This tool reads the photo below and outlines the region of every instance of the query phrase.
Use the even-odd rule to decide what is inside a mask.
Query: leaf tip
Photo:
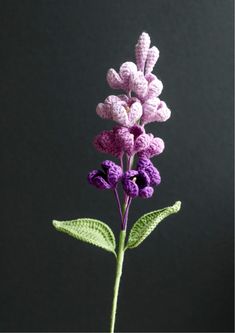
[[[53,226],[57,229],[60,223],[59,221],[55,220],[52,221]]]
[[[176,201],[173,207],[174,207],[174,210],[176,214],[181,208],[181,201]]]

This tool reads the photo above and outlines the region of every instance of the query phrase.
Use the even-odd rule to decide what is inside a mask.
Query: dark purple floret
[[[148,175],[150,179],[150,186],[159,185],[161,181],[161,177],[159,172],[156,167],[155,168],[153,164],[148,158],[142,157],[144,158],[140,158],[137,164],[137,170],[144,170]]]
[[[150,198],[153,194],[154,191],[153,186],[160,184],[161,178],[159,173],[157,169],[155,168],[150,160],[146,158],[143,158],[138,161],[137,166],[137,170],[130,170],[124,173],[122,180],[123,188],[127,195],[133,198],[139,196],[143,198]]]
[[[133,198],[139,196],[144,198],[148,198],[152,196],[153,192],[153,188],[149,186],[150,184],[150,180],[148,175],[145,171],[141,170],[140,171],[134,170],[130,170],[126,172],[125,172],[122,179],[123,187],[127,195]]]
[[[122,171],[121,167],[117,165],[113,162],[108,160],[105,160],[101,165],[103,170],[95,170],[91,171],[88,175],[88,180],[90,184],[98,188],[99,189],[114,189],[121,178],[122,176]]]

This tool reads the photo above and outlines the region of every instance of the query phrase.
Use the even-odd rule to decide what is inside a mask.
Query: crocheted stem
[[[125,230],[121,230],[119,238],[119,245],[117,259],[116,271],[116,275],[114,287],[114,291],[112,307],[111,318],[110,333],[114,333],[115,321],[116,317],[117,305],[119,289],[122,272],[123,263],[124,259],[124,253],[126,232]]]

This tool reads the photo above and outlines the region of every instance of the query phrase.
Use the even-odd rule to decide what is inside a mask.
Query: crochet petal
[[[149,186],[150,184],[150,186],[159,185],[161,181],[161,177],[159,172],[155,166],[151,163],[152,164],[145,165],[143,169],[148,175],[150,180]]]
[[[145,124],[154,121],[155,112],[157,108],[160,103],[160,99],[156,97],[152,98],[148,98],[144,103],[143,106],[143,110],[142,123]]]
[[[145,157],[150,158],[156,155],[158,155],[163,152],[164,148],[165,148],[164,141],[160,138],[157,137],[151,140],[149,147],[145,150],[140,152],[139,155],[141,157]]]
[[[148,115],[154,112],[157,107],[158,107],[160,103],[160,99],[156,97],[151,97],[153,98],[149,98],[144,102],[143,107],[143,112],[144,116]]]
[[[164,122],[170,118],[171,114],[171,113],[170,109],[169,109],[164,101],[161,101],[156,110],[156,115],[155,117],[156,121],[160,122]]]
[[[130,133],[128,129],[124,127],[120,127],[115,129],[115,140],[117,144],[121,147],[122,147],[122,151],[128,153],[126,154],[131,155],[133,154],[134,146],[134,135]]]
[[[116,89],[122,89],[124,83],[122,79],[120,77],[118,73],[112,68],[108,70],[106,77],[108,83],[111,88]]]
[[[153,166],[153,162],[152,164],[151,160],[146,157],[143,157],[139,158],[139,159],[137,163],[137,170],[144,169],[150,166],[151,167]]]
[[[110,154],[116,157],[120,157],[122,153],[122,149],[121,148],[115,140],[115,136],[113,131],[104,131],[95,137],[93,143],[96,149],[101,152]]]
[[[154,46],[148,50],[147,58],[145,68],[145,74],[151,73],[159,57],[159,49],[158,51],[157,47]]]
[[[162,81],[159,80],[154,74],[150,73],[151,74],[147,74],[145,77],[149,84],[148,85],[148,89],[146,97],[149,98],[158,97],[161,93],[163,89],[163,86]]]
[[[128,113],[129,125],[129,126],[133,126],[141,117],[143,112],[141,103],[139,102],[134,102],[130,107],[130,109]]]
[[[152,197],[153,193],[154,193],[154,189],[152,187],[148,186],[142,189],[140,189],[139,194],[140,197],[144,198],[148,198]]]
[[[145,171],[149,174],[150,180],[150,184],[151,186],[158,185],[161,183],[161,177],[159,171],[158,172],[157,168],[153,167],[154,168],[150,168],[147,170]]]
[[[92,185],[93,185],[93,178],[96,176],[101,174],[100,170],[94,170],[90,172],[89,173],[87,177],[88,182]]]
[[[122,175],[122,170],[120,166],[116,165],[115,165],[111,167],[110,168],[107,173],[107,179],[112,188],[116,186],[119,180],[121,179]]]
[[[127,103],[131,100],[130,99],[127,95],[123,94],[121,94],[115,97],[119,98],[118,99],[118,101],[121,101],[125,103],[125,104],[129,104]]]
[[[138,171],[136,170],[129,170],[125,172],[123,176],[123,180],[126,181],[124,180],[128,180],[138,175]]]
[[[135,49],[136,61],[138,70],[144,71],[144,67],[148,52],[150,45],[151,42],[150,37],[147,33],[143,32],[140,36],[136,45]]]
[[[144,103],[143,108],[143,115],[142,120],[143,124],[145,124],[156,121],[159,122],[164,122],[169,119],[171,115],[171,111],[167,107],[165,102],[161,101],[157,98],[156,98],[159,102],[157,106],[154,106],[157,104],[151,102],[155,100],[155,99],[149,99]]]
[[[101,176],[97,176],[93,178],[93,185],[99,189],[110,189],[111,187],[109,183],[108,185],[108,182]]]
[[[102,162],[101,165],[101,166],[106,173],[111,167],[116,166],[116,165],[113,161],[109,160],[106,160]]]
[[[110,109],[107,105],[103,103],[99,103],[96,108],[96,112],[101,118],[105,119],[109,119],[113,118],[111,116]]]
[[[137,73],[132,73],[130,77],[130,81],[129,84],[130,88],[138,97],[143,98],[146,94],[148,90],[148,82],[145,78],[143,73],[140,71],[135,72]]]
[[[112,105],[111,116],[112,114],[112,119],[118,123],[124,126],[128,126],[128,117],[126,109],[121,103],[115,103]]]
[[[133,198],[138,196],[139,192],[139,189],[137,185],[134,181],[130,180],[125,180],[127,181],[123,182],[123,188],[127,195]]]
[[[120,101],[120,99],[121,101],[120,96],[124,96],[122,95],[117,96],[115,95],[111,95],[107,97],[104,102],[107,106],[108,103],[108,105],[112,105],[112,104]]]
[[[130,75],[133,73],[137,72],[137,68],[136,64],[135,64],[132,62],[126,62],[124,63],[120,66],[119,73],[120,76],[123,81],[128,84]]]
[[[151,140],[148,134],[142,134],[136,138],[135,143],[134,150],[137,152],[141,151],[145,149],[149,146]]]

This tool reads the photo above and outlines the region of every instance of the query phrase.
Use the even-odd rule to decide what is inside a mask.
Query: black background
[[[172,117],[167,123],[147,125],[148,130],[163,138],[166,144],[165,152],[153,160],[161,172],[162,182],[151,200],[135,200],[130,213],[130,226],[142,213],[173,204],[177,199],[182,201],[181,213],[170,217],[138,248],[127,253],[121,287],[117,324],[118,331],[233,331],[233,175],[232,171],[233,137],[233,0],[167,0],[31,1],[0,1],[1,67],[0,71],[1,89],[1,219],[0,330],[5,331],[108,331],[115,265],[114,257],[106,252],[75,240],[54,230],[51,224],[53,218],[60,220],[87,216],[102,219],[118,232],[118,215],[111,193],[98,191],[87,184],[86,175],[108,156],[96,152],[91,144],[93,137],[103,129],[111,128],[113,123],[99,119],[95,112],[96,104],[112,93],[105,80],[106,70],[111,67],[118,68],[123,61],[134,61],[134,46],[140,33],[145,30],[151,35],[152,43],[160,49],[160,58],[154,72],[163,81],[164,90],[161,96],[172,110]]]

